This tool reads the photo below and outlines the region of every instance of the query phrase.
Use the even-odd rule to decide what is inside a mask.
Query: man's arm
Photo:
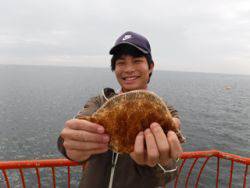
[[[104,128],[100,125],[84,120],[74,119],[66,121],[65,126],[60,135],[57,142],[59,151],[66,157],[71,160],[75,161],[80,162],[87,160],[92,154],[102,153],[108,150],[109,135],[104,134]],[[93,98],[88,101],[82,110],[77,114],[76,118],[83,115],[90,115],[96,111],[99,107],[98,98]]]
[[[159,124],[154,123],[149,127],[151,128],[137,135],[135,143],[134,150],[130,155],[133,160],[138,164],[138,169],[141,173],[146,172],[150,167],[154,172],[155,176],[157,177],[159,186],[163,186],[175,178],[177,174],[177,163],[176,161],[179,157],[183,151],[180,143],[177,136],[173,131],[169,131],[167,136],[163,131]],[[181,120],[180,122],[178,111],[171,106],[167,105],[170,112],[173,118],[176,127],[180,132],[181,124]],[[146,142],[146,149],[144,146]],[[160,163],[161,167],[158,165]]]
[[[130,155],[133,160],[138,164],[138,168],[142,174],[148,170],[150,166],[151,168],[157,178],[158,183],[159,187],[164,185],[175,178],[177,174],[176,161],[183,152],[182,148],[177,136],[174,131],[169,131],[166,135],[158,123],[151,123],[150,129],[146,129],[145,131],[138,134],[135,141],[134,151]]]

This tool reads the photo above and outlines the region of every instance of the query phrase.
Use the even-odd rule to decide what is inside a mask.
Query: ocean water
[[[119,88],[118,84],[115,79],[115,75],[109,69],[93,68],[58,67],[48,66],[28,66],[0,65],[0,161],[9,160],[36,159],[57,158],[62,156],[57,150],[56,142],[59,134],[64,126],[64,122],[74,116],[84,104],[89,97],[99,94],[102,88],[107,87]],[[182,122],[182,130],[188,141],[183,145],[184,151],[191,151],[217,149],[223,151],[250,158],[250,76],[216,74],[194,73],[162,71],[154,71],[149,88],[157,93],[176,108],[179,112]],[[215,180],[216,160],[211,159],[206,167],[200,183],[201,187],[215,187]],[[222,168],[220,176],[220,187],[227,187],[229,178],[230,162],[222,162]],[[244,167],[236,164],[233,177],[233,187],[242,187]],[[19,176],[14,172],[9,172],[14,176],[12,184],[15,187],[23,187],[17,183]],[[77,169],[73,178],[74,183],[73,187],[76,186],[79,179],[80,169]],[[197,176],[190,177],[190,187],[194,184]],[[0,171],[0,187],[4,187],[3,182],[3,176]],[[248,171],[248,184],[250,188],[249,172]]]

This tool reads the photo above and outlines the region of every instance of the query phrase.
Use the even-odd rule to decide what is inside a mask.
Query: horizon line
[[[59,64],[28,64],[30,63],[24,64],[18,64],[14,63],[8,64],[0,63],[0,66],[40,66],[47,67],[45,66],[54,67],[64,67],[81,68],[87,68],[104,69],[110,69],[110,67],[104,66],[94,66],[78,65],[72,64],[74,65],[63,64],[57,65]],[[231,75],[234,76],[250,76],[250,74],[238,73],[233,73],[217,72],[213,72],[197,71],[177,70],[173,70],[161,68],[162,69],[155,68],[154,71],[162,71],[173,72],[194,73],[211,74]]]

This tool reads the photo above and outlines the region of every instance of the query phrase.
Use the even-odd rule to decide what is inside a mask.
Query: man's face
[[[154,64],[150,64],[150,69],[147,62],[147,61],[145,57],[134,57],[130,55],[123,55],[118,59],[116,60],[115,71],[116,77],[121,87],[123,92],[125,92],[138,89],[146,89],[147,87],[147,83],[149,79],[149,74],[152,72]]]

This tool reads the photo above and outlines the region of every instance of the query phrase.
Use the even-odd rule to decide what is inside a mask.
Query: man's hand
[[[168,131],[167,136],[165,134],[163,130],[159,124],[157,123],[152,123],[149,128],[144,131],[145,132],[140,132],[137,136],[135,141],[134,150],[130,155],[131,157],[137,164],[142,165],[147,165],[151,167],[153,167],[158,163],[164,166],[168,165],[170,161],[173,162],[169,159],[176,159],[180,156],[183,151],[180,143],[176,135],[173,131]]]
[[[73,160],[76,161],[83,161],[88,159],[91,155],[106,152],[108,149],[109,136],[106,134],[104,134],[105,130],[104,129],[101,125],[97,124],[85,120],[71,119],[73,120],[69,120],[65,123],[65,127],[62,131],[60,135],[63,139],[64,140],[63,145],[65,148],[68,157]]]

